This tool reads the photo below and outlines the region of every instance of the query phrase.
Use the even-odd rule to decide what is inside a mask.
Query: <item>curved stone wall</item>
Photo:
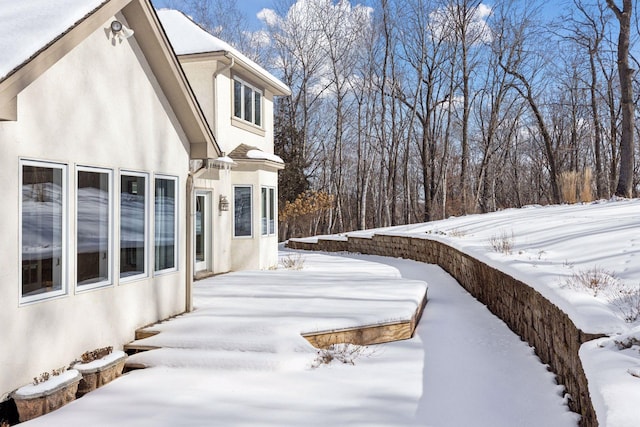
[[[292,240],[287,243],[288,248],[333,252],[347,251],[365,254],[407,258],[440,266],[451,275],[477,299],[488,307],[490,311],[500,318],[517,334],[531,345],[543,363],[548,364],[571,397],[569,407],[582,416],[580,425],[584,427],[598,427],[597,418],[590,399],[587,381],[578,353],[580,346],[585,342],[601,336],[588,334],[580,330],[563,311],[528,285],[470,256],[439,241],[399,236],[375,235],[371,238],[350,237],[346,240],[327,240],[319,239],[317,244]]]

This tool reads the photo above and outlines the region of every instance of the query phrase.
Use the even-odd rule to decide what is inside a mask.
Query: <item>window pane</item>
[[[267,188],[261,188],[261,231],[262,235],[268,235],[268,219],[267,215],[268,209],[268,198],[267,194],[268,194]]]
[[[255,93],[254,91],[255,101],[255,113],[254,122],[257,126],[261,126],[261,98],[262,98],[260,93],[256,91]]]
[[[155,271],[176,268],[175,255],[176,235],[176,180],[172,179],[163,179],[157,178],[155,181]]]
[[[120,272],[121,277],[126,277],[145,273],[145,229],[146,207],[146,178],[142,176],[132,176],[122,175],[121,180],[120,217]]]
[[[62,231],[64,220],[63,168],[22,165],[22,296],[36,295],[47,292],[62,290],[62,268],[64,263]]]
[[[269,192],[269,234],[275,234],[275,189],[270,187]]]
[[[252,236],[251,217],[251,187],[234,187],[234,236]]]
[[[244,118],[246,121],[253,122],[252,108],[253,100],[253,90],[245,85],[244,87]]]
[[[77,216],[77,277],[78,285],[84,285],[109,281],[110,241],[110,203],[109,174],[104,172],[84,171],[78,171]]]
[[[22,296],[30,296],[62,289],[63,266],[65,261],[63,257],[63,223],[64,219],[63,168],[23,165],[22,170],[22,268]]]
[[[205,261],[206,249],[206,234],[208,231],[208,227],[206,223],[206,196],[202,195],[196,195],[196,211],[195,224],[196,244],[195,254],[197,263]]]
[[[240,118],[242,118],[242,85],[239,81],[234,81],[234,116]]]

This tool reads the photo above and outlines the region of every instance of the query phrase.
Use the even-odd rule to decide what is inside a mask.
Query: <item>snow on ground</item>
[[[134,371],[52,413],[23,424],[27,427],[85,425],[110,426],[347,426],[452,426],[499,427],[552,425],[556,427],[577,426],[577,415],[568,411],[561,388],[531,349],[439,267],[400,259],[360,256],[330,256],[305,252],[303,271],[287,270],[233,273],[197,282],[194,298],[197,310],[157,326],[162,333],[142,342],[161,344],[169,347],[140,354],[135,358],[154,367]],[[416,308],[424,284],[413,279],[427,280],[429,300],[414,339],[368,347],[354,365],[334,363],[311,368],[316,351],[300,336],[300,332],[348,325],[352,322],[404,318]]]
[[[365,237],[377,234],[408,235],[414,237],[440,240],[530,285],[568,314],[575,324],[585,332],[606,334],[608,338],[584,344],[580,354],[589,383],[589,389],[601,426],[629,427],[638,425],[640,394],[640,199],[602,201],[586,204],[551,206],[533,206],[480,215],[471,215],[427,223],[355,232],[329,238],[345,239],[349,235]],[[493,247],[510,246],[509,250],[499,251]],[[312,241],[318,238],[302,239]]]

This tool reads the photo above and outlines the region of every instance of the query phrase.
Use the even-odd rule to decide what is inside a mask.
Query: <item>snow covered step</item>
[[[240,336],[236,337],[222,336],[213,336],[207,335],[204,337],[183,337],[174,340],[172,336],[163,336],[163,333],[153,337],[141,340],[136,340],[124,347],[129,353],[133,353],[160,348],[191,349],[199,349],[213,351],[236,351],[247,352],[276,353],[278,350],[277,346],[272,337],[276,335],[255,337],[256,336]]]
[[[129,356],[135,354],[159,348],[158,346],[146,345],[141,344],[137,342],[132,342],[134,343],[125,344],[123,348],[124,352]]]
[[[292,368],[292,359],[290,355],[285,356],[281,354],[234,351],[222,351],[195,349],[160,348],[150,351],[134,354],[127,359],[127,367],[131,368],[154,367],[159,366],[175,368],[200,368],[226,370],[274,371]],[[312,353],[300,353],[298,358],[300,362],[293,365],[301,366],[312,357]]]

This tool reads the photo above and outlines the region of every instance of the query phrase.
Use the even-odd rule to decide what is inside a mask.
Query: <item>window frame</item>
[[[259,129],[263,129],[264,117],[264,91],[249,83],[243,79],[235,75],[232,79],[232,117]],[[240,110],[238,116],[236,107],[236,83],[240,83],[240,94],[241,98],[239,104]],[[251,109],[251,116],[249,120],[246,117],[246,106],[249,105]],[[247,89],[251,90],[251,96],[248,105],[245,95]],[[256,103],[256,93],[259,94],[259,98],[258,103]]]
[[[120,283],[124,283],[146,278],[150,277],[149,261],[150,257],[149,251],[150,247],[149,231],[150,227],[150,199],[149,195],[150,181],[150,174],[146,172],[142,172],[127,170],[121,170],[118,175],[119,176],[118,195],[118,214],[119,230],[118,253],[118,276]],[[123,224],[122,217],[122,176],[138,177],[145,178],[144,223],[144,257],[143,261],[144,271],[141,273],[128,276],[123,276],[122,267],[122,228]]]
[[[275,187],[267,186],[261,186],[261,235],[266,237],[276,235],[276,230],[275,223],[276,219],[275,206],[276,202],[275,195]]]
[[[233,237],[240,239],[249,239],[253,238],[254,234],[253,213],[253,207],[254,203],[253,198],[253,185],[233,185],[233,192],[234,195],[233,200]],[[248,235],[237,235],[236,207],[237,205],[236,190],[241,188],[249,189],[249,199],[250,205],[248,210],[249,214],[249,225],[250,227]]]
[[[18,229],[19,239],[18,245],[19,249],[19,278],[18,282],[19,290],[19,304],[24,305],[51,299],[67,295],[69,287],[68,266],[69,261],[68,250],[68,225],[69,217],[68,194],[69,190],[68,185],[68,165],[64,163],[26,159],[19,159],[19,194],[18,219],[19,225]],[[62,211],[60,244],[61,242],[60,259],[60,289],[26,296],[23,293],[23,217],[24,210],[23,205],[23,194],[24,166],[39,167],[44,168],[57,169],[61,171],[61,205]]]
[[[76,267],[75,286],[76,292],[82,292],[114,285],[114,211],[114,173],[112,169],[76,165],[76,178],[75,189],[76,193],[75,220],[75,253]],[[107,245],[108,249],[107,261],[108,277],[106,281],[84,284],[78,283],[78,248],[79,244],[78,233],[79,228],[78,223],[79,217],[78,213],[80,205],[79,200],[79,189],[78,185],[80,172],[90,172],[107,174],[109,187],[108,198],[108,241]]]
[[[178,267],[180,250],[179,243],[179,193],[180,195],[179,177],[170,175],[158,174],[154,174],[153,190],[153,207],[154,205],[153,218],[154,229],[153,238],[153,271],[154,275],[159,275],[179,271]],[[174,212],[173,237],[174,235],[173,250],[174,251],[173,260],[174,266],[169,268],[158,269],[156,264],[157,236],[157,216],[156,203],[157,191],[156,182],[157,180],[174,181]]]

